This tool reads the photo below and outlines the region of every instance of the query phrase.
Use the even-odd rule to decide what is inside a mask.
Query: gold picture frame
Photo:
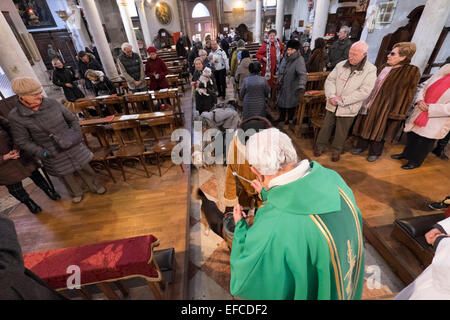
[[[159,23],[163,25],[168,25],[171,23],[172,19],[172,11],[169,5],[165,2],[160,1],[156,4],[155,9],[155,15],[158,20]]]

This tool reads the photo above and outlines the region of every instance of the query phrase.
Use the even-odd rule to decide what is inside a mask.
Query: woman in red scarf
[[[157,51],[155,47],[150,46],[147,50],[149,57],[146,62],[145,72],[146,76],[150,78],[151,82],[150,83],[150,90],[158,90],[170,87],[169,86],[166,76],[168,74],[168,70],[166,64],[162,59],[158,57],[156,51]]]
[[[441,69],[436,72],[432,77],[425,82],[416,99],[416,107],[410,118],[406,122],[404,131],[409,133],[406,146],[401,154],[397,154],[390,156],[394,159],[407,159],[409,162],[401,167],[407,170],[419,167],[433,148],[436,140],[444,138],[448,133],[450,129],[450,64],[445,64]]]

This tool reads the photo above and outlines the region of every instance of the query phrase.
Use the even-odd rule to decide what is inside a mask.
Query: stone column
[[[146,14],[145,6],[146,0],[136,0],[136,4],[140,22],[143,33],[145,45],[146,45],[145,49],[146,49],[150,46],[152,46],[152,40]]]
[[[284,0],[277,0],[276,13],[276,26],[277,36],[282,42],[283,36],[284,14]]]
[[[417,51],[410,62],[420,68],[421,72],[423,72],[425,68],[445,24],[450,14],[450,6],[448,0],[428,0],[425,6],[420,19],[415,30],[415,32],[411,41],[415,43],[417,47]]]
[[[0,45],[0,65],[9,80],[11,81],[15,78],[20,77],[31,77],[40,82],[24,53],[3,14],[0,11],[0,30],[2,30],[2,35]]]
[[[330,0],[317,0],[315,10],[314,22],[313,25],[311,37],[311,49],[313,49],[314,47],[315,38],[324,37],[325,33],[328,15],[329,8],[330,4]]]
[[[81,4],[84,10],[84,14],[86,18],[89,28],[95,44],[99,53],[103,66],[107,76],[112,80],[116,80],[121,79],[117,71],[116,67],[106,36],[104,32],[102,23],[99,14],[98,10],[95,4],[94,0],[81,0],[80,4]]]
[[[133,26],[130,15],[128,9],[128,0],[117,0],[117,4],[119,8],[120,13],[125,30],[127,36],[128,42],[132,45],[133,49],[134,52],[139,53],[139,48],[133,27]]]
[[[262,16],[262,0],[256,0],[256,7],[255,22],[254,41],[254,42],[261,43],[261,36]]]

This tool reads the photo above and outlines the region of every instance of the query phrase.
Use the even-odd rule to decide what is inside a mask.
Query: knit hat
[[[147,49],[147,51],[149,54],[152,53],[156,53],[157,51],[157,49],[155,47],[151,46],[150,45]]]
[[[291,48],[297,50],[299,50],[300,46],[300,42],[296,40],[289,40],[287,43],[287,48]]]
[[[241,39],[237,42],[237,48],[241,48],[245,47],[245,41]]]
[[[20,77],[13,79],[11,82],[11,88],[15,94],[19,96],[34,95],[38,94],[42,92],[42,88],[40,83],[36,80],[34,78],[28,77]]]

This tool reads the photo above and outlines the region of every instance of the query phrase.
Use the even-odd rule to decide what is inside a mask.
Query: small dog
[[[212,72],[210,68],[206,67],[199,78],[199,82],[203,84],[204,86],[204,88],[196,88],[196,90],[199,94],[207,96],[209,96],[209,94],[207,92],[207,86],[209,81],[212,85],[213,83],[211,79],[212,73]]]
[[[224,215],[218,208],[215,202],[208,199],[201,189],[198,189],[197,192],[196,197],[201,200],[202,204],[201,205],[201,211],[204,215],[207,221],[208,225],[205,231],[205,235],[208,236],[209,234],[209,230],[211,230],[219,236],[223,238],[222,230],[223,226],[223,221]]]

